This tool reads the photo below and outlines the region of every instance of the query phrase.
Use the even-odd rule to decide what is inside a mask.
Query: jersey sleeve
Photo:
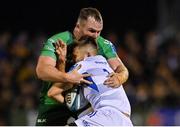
[[[107,59],[113,58],[117,57],[117,54],[115,46],[109,41],[100,36],[99,36],[97,40],[99,50],[99,54],[102,55]]]
[[[48,56],[56,60],[57,60],[56,52],[55,51],[55,46],[54,48],[53,43],[56,43],[58,39],[61,39],[64,43],[69,44],[67,43],[71,42],[72,38],[72,34],[71,36],[70,32],[66,31],[67,32],[63,32],[55,35],[51,37],[45,42],[43,47],[41,51],[41,54],[39,55],[44,56]]]

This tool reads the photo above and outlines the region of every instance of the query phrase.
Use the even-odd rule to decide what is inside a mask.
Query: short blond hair
[[[78,17],[78,21],[86,21],[89,17],[93,17],[96,21],[102,23],[103,21],[101,14],[96,8],[89,7],[87,8],[83,8],[81,9]]]

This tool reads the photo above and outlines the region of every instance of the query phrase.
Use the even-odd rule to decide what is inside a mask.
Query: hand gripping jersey
[[[100,55],[98,55],[96,56],[88,57],[82,61],[76,64],[75,67],[76,67],[81,64],[83,66],[77,71],[82,74],[85,73],[93,74],[91,75],[93,76],[86,78],[86,79],[94,83],[90,85],[83,86],[84,94],[85,98],[90,102],[94,110],[107,106],[110,107],[112,107],[122,112],[126,113],[130,115],[131,111],[130,104],[123,87],[122,85],[118,88],[114,88],[108,87],[108,86],[103,84],[105,80],[106,80],[109,73],[113,72],[113,71],[109,65],[104,57]]]

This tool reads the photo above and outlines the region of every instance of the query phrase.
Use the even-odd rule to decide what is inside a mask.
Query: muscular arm
[[[40,77],[40,79],[45,81],[60,82],[65,83],[69,81],[67,80],[68,78],[66,74],[66,73],[63,72],[58,70],[55,66],[56,66],[56,62],[53,58],[46,56],[40,56],[38,60],[38,65],[37,63],[36,72],[39,79]]]
[[[56,62],[53,58],[46,56],[40,56],[38,62],[36,69],[36,72],[39,79],[46,81],[57,82],[66,83],[75,84],[79,84],[80,82],[84,83],[83,82],[90,84],[90,82],[89,82],[82,78],[90,76],[90,74],[79,74],[78,72],[78,68],[75,69],[69,73],[67,73],[60,71],[56,68]]]

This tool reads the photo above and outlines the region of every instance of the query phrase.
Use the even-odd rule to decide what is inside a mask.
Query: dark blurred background
[[[131,119],[135,125],[157,125],[161,126],[172,125],[180,125],[180,82],[179,65],[180,51],[179,47],[180,43],[180,0],[131,0],[121,1],[113,0],[107,1],[101,0],[49,1],[13,1],[7,0],[1,1],[0,8],[0,125],[14,125],[18,126],[23,125],[29,125],[33,126],[35,122],[37,114],[38,99],[41,85],[35,74],[35,69],[40,51],[44,42],[53,35],[60,32],[73,29],[78,15],[81,8],[86,7],[96,7],[102,14],[104,22],[104,28],[101,35],[113,42],[116,47],[119,56],[127,67],[130,73],[130,77],[124,85],[126,91],[132,107],[132,114]]]

